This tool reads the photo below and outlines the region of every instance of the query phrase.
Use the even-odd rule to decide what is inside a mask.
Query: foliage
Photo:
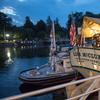
[[[12,19],[5,14],[1,12],[0,13],[0,29],[2,33],[4,30],[5,29],[9,31],[11,31],[12,24],[10,23],[12,23]]]
[[[39,40],[43,39],[47,39],[50,38],[50,33],[51,29],[52,21],[50,16],[48,16],[46,22],[44,22],[44,21],[40,19],[36,24],[33,23],[29,16],[27,16],[25,17],[25,21],[23,25],[19,27],[15,25],[12,24],[12,19],[5,14],[1,12],[0,13],[0,40],[3,40],[3,36],[5,30],[6,32],[11,34],[11,38],[18,40],[32,40],[39,39],[37,40],[41,39]],[[90,12],[86,12],[84,15],[82,12],[76,12],[72,14],[69,14],[68,16],[68,20],[66,24],[66,28],[62,27],[59,22],[59,20],[57,17],[54,21],[56,34],[56,38],[60,39],[61,38],[69,38],[69,32],[71,24],[73,19],[72,20],[72,15],[74,18],[76,27],[81,27],[83,19],[84,16],[95,17],[96,17],[100,18],[100,14],[94,14]]]

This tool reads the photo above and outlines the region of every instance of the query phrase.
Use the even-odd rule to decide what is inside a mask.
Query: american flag
[[[74,22],[72,22],[70,29],[70,44],[73,46],[75,46],[76,34],[76,27]]]

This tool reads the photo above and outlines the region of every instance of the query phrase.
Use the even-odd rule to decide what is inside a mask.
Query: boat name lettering
[[[94,58],[94,59],[98,59],[100,55],[89,53],[82,53],[83,57]]]
[[[74,52],[74,54],[73,52],[74,56],[81,56],[81,53],[79,52]]]
[[[74,54],[73,52],[74,56],[85,57],[91,58],[94,59],[100,59],[100,55],[95,54],[91,53],[86,53],[74,52]]]

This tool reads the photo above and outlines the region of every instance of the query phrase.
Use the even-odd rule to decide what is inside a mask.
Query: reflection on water
[[[5,49],[7,56],[8,59],[5,61],[5,64],[9,64],[13,63],[13,61],[11,57],[11,55],[10,48],[5,48]]]
[[[19,94],[25,92],[30,91],[30,87],[33,90],[37,89],[35,86],[35,88],[31,86],[32,87],[25,85],[23,86],[21,81],[18,78],[20,72],[27,69],[42,65],[48,62],[48,60],[49,48],[0,48],[0,98],[11,96],[17,94]],[[40,96],[32,97],[25,99],[26,100],[42,100],[46,99],[49,100],[53,100],[54,96],[53,98],[53,93],[47,93],[49,94],[45,94]],[[7,63],[5,62],[9,61],[12,63]],[[7,64],[4,64],[5,63]]]
[[[65,88],[60,89],[55,91],[52,91],[52,94],[51,93],[43,93],[43,94],[36,96],[35,97],[39,97],[40,99],[39,100],[43,100],[47,98],[47,100],[65,100],[67,97],[66,96]],[[34,91],[34,90],[42,89],[42,88],[46,88],[46,86],[39,87],[39,86],[34,86],[32,84],[21,84],[19,88],[22,93],[30,92],[30,91]],[[25,99],[25,100],[29,99],[30,100],[30,98]],[[33,100],[31,96],[31,99]],[[34,97],[33,98],[34,98]],[[37,100],[38,100],[38,99]]]
[[[4,66],[3,61],[5,64],[9,64],[13,63],[14,58],[26,58],[41,57],[48,57],[49,52],[49,48],[47,47],[36,48],[30,47],[23,47],[19,48],[0,48],[0,61],[2,61],[0,65],[3,64]]]
[[[0,69],[5,66],[5,62],[7,59],[6,54],[4,49],[0,48]],[[1,68],[1,66],[2,66],[2,67]]]

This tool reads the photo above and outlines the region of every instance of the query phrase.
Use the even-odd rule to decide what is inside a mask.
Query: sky
[[[100,13],[100,0],[0,0],[0,11],[3,12],[12,18],[14,24],[15,23],[17,25],[23,25],[23,24],[25,21],[25,17],[28,16],[29,16],[33,23],[34,24],[35,24],[41,19],[45,21],[46,21],[48,16],[52,16],[51,17],[52,20],[56,19],[56,16],[59,20],[59,24],[60,22],[61,26],[64,26],[65,28],[66,24],[66,23],[68,19],[68,15],[77,11],[77,12],[81,12],[86,13],[84,12],[89,11],[96,14]]]

